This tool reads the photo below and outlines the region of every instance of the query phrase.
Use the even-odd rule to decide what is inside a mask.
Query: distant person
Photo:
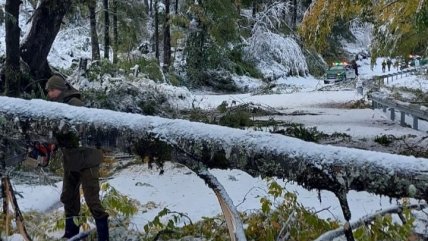
[[[384,74],[386,67],[387,63],[386,62],[384,59],[382,62],[382,71]]]
[[[388,67],[388,72],[389,72],[391,68],[392,62],[390,58],[388,58],[386,63]]]
[[[415,65],[416,68],[420,66],[420,61],[418,56],[417,59],[416,57],[414,61]]]
[[[397,69],[398,72],[399,68],[400,64],[398,59],[396,59],[393,65],[393,67]]]
[[[354,69],[356,77],[359,76],[358,69],[359,66],[358,65],[356,61],[357,60],[352,60],[351,63],[351,67]]]

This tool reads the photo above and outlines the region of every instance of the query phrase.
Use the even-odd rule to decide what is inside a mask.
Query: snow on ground
[[[145,165],[130,167],[115,174],[108,182],[121,193],[139,201],[143,208],[132,219],[132,227],[141,230],[146,223],[152,220],[164,207],[173,211],[186,213],[194,222],[204,217],[212,217],[220,214],[221,210],[214,193],[190,170],[172,163],[165,163],[164,175],[160,175],[158,170],[150,169]],[[210,172],[222,183],[239,211],[252,211],[260,209],[260,197],[267,196],[267,181],[257,177],[252,177],[241,170],[221,170],[215,169]],[[332,219],[345,221],[338,201],[334,194],[328,191],[309,191],[296,184],[276,180],[290,192],[296,193],[299,201],[307,208],[314,211],[319,211],[318,216],[325,219]],[[15,190],[21,193],[24,198],[18,198],[18,202],[22,211],[36,210],[42,212],[49,210],[51,205],[55,205],[59,200],[61,183],[57,183],[58,187],[50,186],[39,186],[15,185]],[[356,220],[375,211],[397,205],[397,200],[378,196],[364,192],[351,191],[347,194],[352,216],[352,220]],[[317,196],[321,196],[321,202]]]
[[[316,115],[287,115],[275,118],[316,127],[320,130],[329,133],[337,131],[361,138],[384,134],[392,134],[398,136],[407,134],[426,135],[426,132],[401,127],[388,119],[388,114],[368,109],[354,110],[333,107],[346,102],[358,100],[362,98],[353,90],[331,91],[314,91],[325,84],[310,76],[306,78],[297,77],[281,78],[275,81],[283,93],[284,86],[287,94],[265,95],[253,95],[249,94],[231,95],[197,94],[195,106],[207,109],[216,107],[224,101],[237,103],[250,102],[272,107],[287,114],[299,111],[303,113],[315,113]],[[158,171],[148,169],[146,165],[130,167],[114,175],[108,182],[122,193],[128,195],[143,204],[153,202],[156,207],[143,209],[132,220],[139,229],[165,207],[174,211],[187,213],[195,221],[205,216],[211,217],[220,213],[220,207],[213,192],[193,173],[186,168],[178,167],[174,164],[166,163],[164,175],[159,175]],[[239,204],[238,210],[242,211],[260,209],[259,198],[266,194],[266,181],[249,175],[239,170],[217,170],[210,170],[225,187],[235,204]],[[57,67],[68,68],[73,58],[86,57],[90,54],[87,41],[88,34],[86,26],[60,32],[49,56],[49,61]],[[18,197],[18,202],[23,212],[31,210],[48,211],[59,202],[62,182],[54,186],[32,185],[15,185],[14,189],[22,194],[23,198]],[[330,191],[320,191],[322,203],[318,199],[318,192],[310,191],[291,183],[286,183],[286,190],[298,193],[298,200],[306,207],[315,211],[329,209],[318,213],[321,218],[333,218],[343,221],[343,216],[338,201]],[[380,209],[395,205],[395,200],[366,193],[350,191],[348,198],[353,220]],[[361,78],[368,79],[373,76],[397,72],[394,68],[383,73],[381,67],[382,58],[378,58],[372,70],[369,59],[359,61]],[[412,76],[396,80],[388,84],[392,86],[414,86],[428,91],[428,81],[421,78]],[[262,82],[236,76],[235,82],[241,86],[248,86],[248,90],[263,86]],[[25,31],[29,28],[26,24],[29,14],[20,17],[20,28]],[[0,29],[0,52],[5,53],[4,31]],[[427,124],[422,122],[419,127],[428,130]],[[29,9],[29,4],[25,2],[22,6]],[[1,5],[5,0],[0,0]],[[351,49],[357,49],[354,45]]]

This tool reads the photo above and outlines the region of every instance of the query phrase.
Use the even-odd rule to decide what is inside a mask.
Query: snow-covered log
[[[39,100],[28,100],[0,97],[0,125],[21,130],[27,136],[45,137],[60,127],[66,125],[77,130],[88,138],[101,140],[103,146],[126,149],[142,140],[154,137],[171,147],[191,156],[195,161],[185,158],[175,160],[195,169],[202,163],[209,167],[240,169],[254,175],[278,177],[297,182],[307,188],[330,190],[340,198],[342,207],[347,205],[345,193],[349,190],[366,191],[372,193],[394,197],[411,197],[428,200],[428,160],[419,158],[311,143],[277,134],[236,129],[181,120],[168,119],[114,111],[71,106]],[[345,208],[345,218],[350,217]]]

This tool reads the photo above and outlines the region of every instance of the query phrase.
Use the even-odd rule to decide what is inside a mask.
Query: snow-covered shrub
[[[283,76],[298,75],[306,75],[308,72],[308,68],[305,57],[300,46],[293,37],[283,35],[278,29],[285,24],[283,20],[283,14],[288,12],[288,3],[274,3],[263,11],[258,13],[255,18],[255,22],[253,27],[251,36],[248,40],[248,45],[245,49],[246,57],[249,60],[255,62],[262,73],[267,79],[276,79]]]
[[[162,83],[157,83],[152,80],[141,77],[125,76],[113,77],[107,74],[105,74],[96,81],[90,81],[83,77],[74,77],[70,83],[82,92],[85,103],[90,107],[112,109],[112,110],[136,113],[151,114],[155,114],[165,116],[170,116],[177,110],[186,109],[190,109],[193,101],[194,97],[188,89],[184,87],[177,87]],[[149,109],[154,111],[148,113],[144,113]]]

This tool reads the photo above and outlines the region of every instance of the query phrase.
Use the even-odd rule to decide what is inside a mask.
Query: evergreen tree
[[[104,20],[104,58],[109,59],[109,54],[110,40],[109,31],[110,27],[109,10],[109,0],[103,0],[103,4]]]
[[[5,85],[4,89],[5,95],[9,96],[13,96],[18,97],[21,93],[21,79],[22,75],[20,69],[20,56],[19,51],[20,29],[18,24],[19,22],[19,6],[21,2],[16,0],[7,0],[5,6],[5,10],[6,16],[5,20],[6,40],[6,60],[4,74],[5,72]]]
[[[164,0],[165,6],[165,11],[164,15],[165,15],[164,21],[163,38],[163,45],[164,47],[163,52],[164,50],[163,68],[164,72],[168,72],[169,67],[171,63],[171,46],[170,27],[170,1],[168,0]]]
[[[117,63],[118,61],[118,0],[112,0],[112,6],[113,24],[113,63]]]
[[[92,60],[100,60],[100,53],[98,37],[97,30],[96,10],[96,0],[88,0],[88,5],[90,22],[91,42],[92,56]]]

